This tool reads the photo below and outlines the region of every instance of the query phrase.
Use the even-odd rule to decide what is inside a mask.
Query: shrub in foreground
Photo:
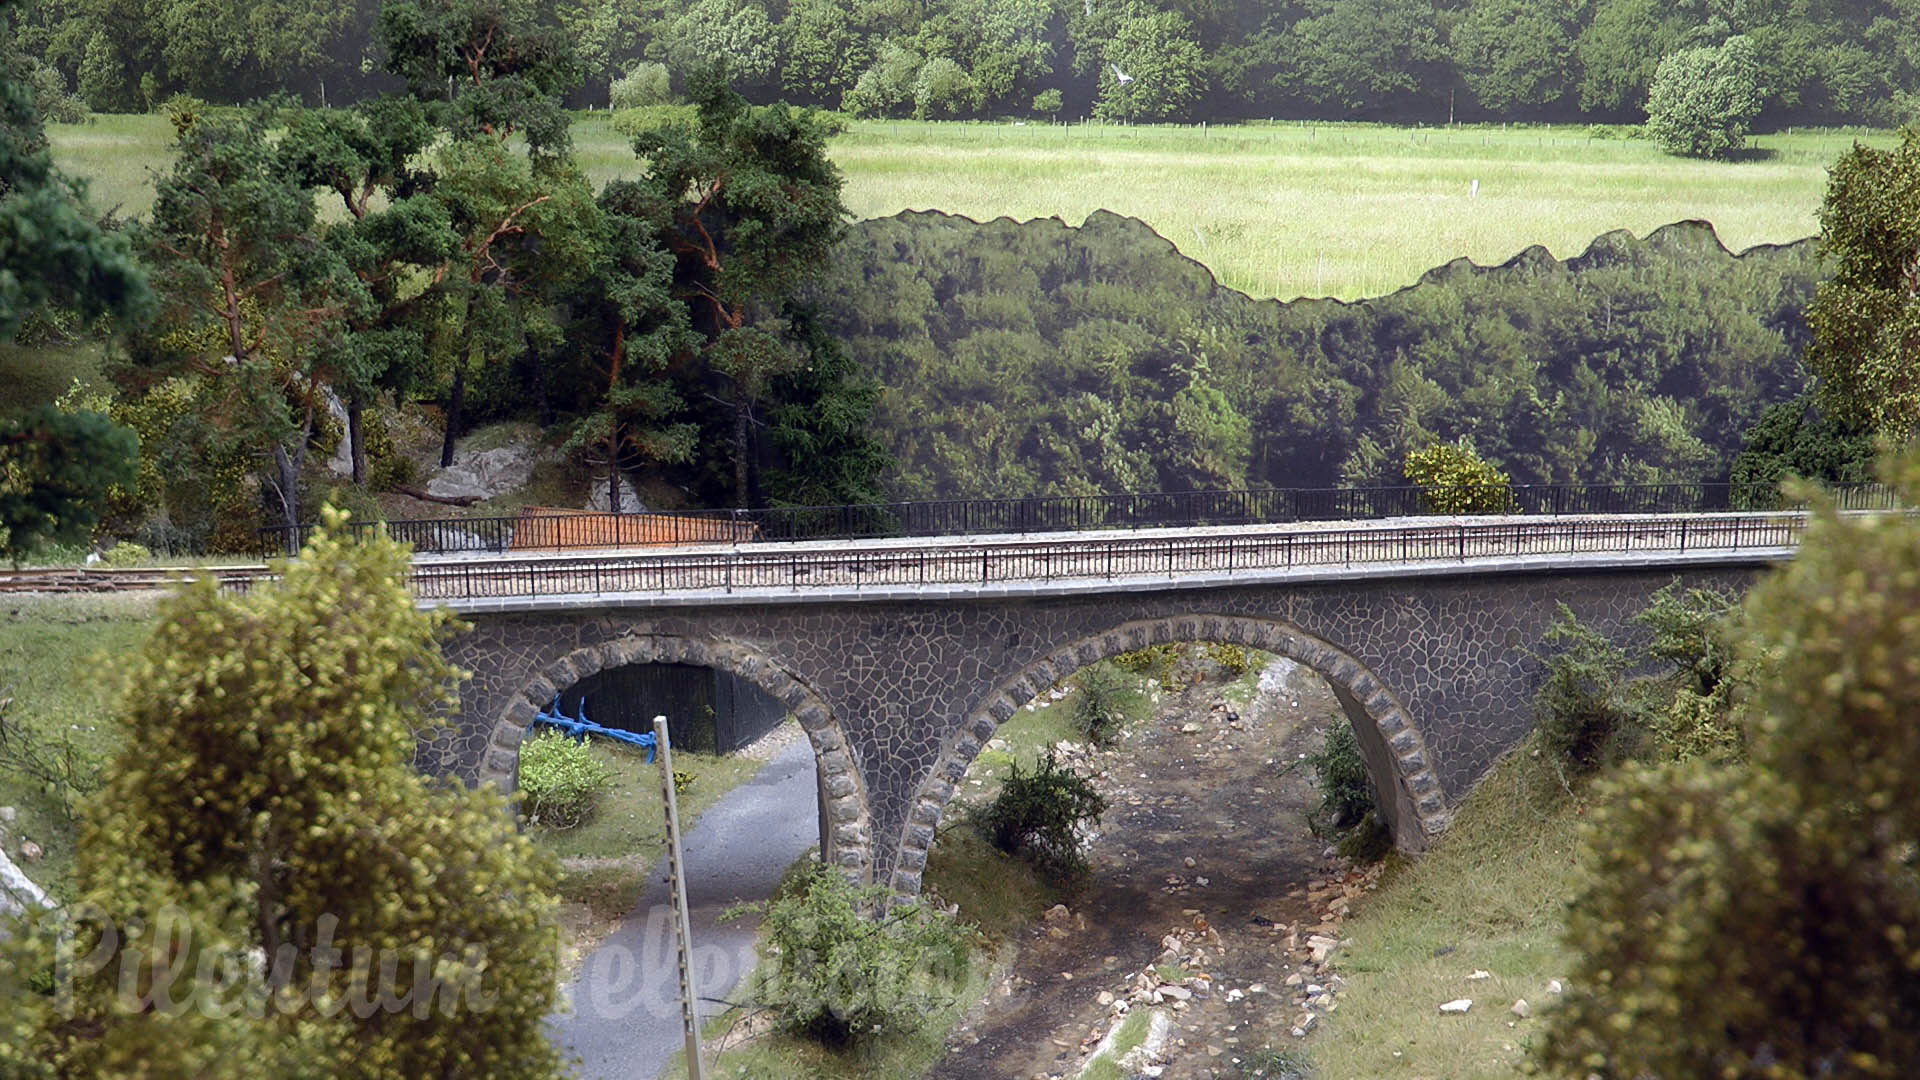
[[[814,862],[791,888],[765,905],[762,932],[768,954],[756,977],[755,995],[758,1003],[771,1009],[785,1028],[837,1048],[917,1027],[924,1015],[951,1004],[954,989],[968,972],[968,935],[952,918],[917,904],[898,903],[880,912],[891,892],[883,886],[858,888],[836,870]],[[727,918],[757,908],[758,904],[728,912]]]
[[[576,741],[557,731],[544,731],[523,743],[519,766],[519,787],[523,797],[523,810],[532,823],[559,829],[575,827],[590,818],[600,799],[612,783],[612,775],[595,757],[586,741]]]
[[[1696,760],[1633,773],[1610,792],[1587,834],[1593,878],[1569,913],[1568,942],[1577,957],[1567,999],[1552,1019],[1542,1057],[1549,1069],[1568,1077],[1903,1077],[1920,1061],[1920,728],[1920,674],[1911,658],[1920,630],[1920,525],[1903,518],[1844,519],[1827,507],[1818,513],[1794,562],[1748,595],[1746,653],[1766,658],[1751,704],[1758,726],[1747,765]],[[1920,459],[1902,466],[1903,496],[1920,496]]]

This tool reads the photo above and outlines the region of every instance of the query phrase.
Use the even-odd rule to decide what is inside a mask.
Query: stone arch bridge
[[[665,661],[721,668],[755,682],[794,711],[817,753],[824,858],[853,875],[916,894],[934,831],[968,764],[1018,706],[1085,665],[1150,644],[1193,641],[1241,644],[1289,657],[1323,676],[1346,708],[1398,845],[1415,851],[1446,826],[1456,804],[1502,752],[1527,735],[1540,666],[1531,653],[1562,604],[1603,632],[1624,638],[1652,592],[1670,582],[1743,590],[1768,565],[1791,557],[1802,523],[1798,516],[1730,514],[1631,518],[1418,520],[1344,527],[1274,526],[1075,536],[758,545],[662,553],[417,562],[413,585],[421,603],[453,606],[470,624],[447,648],[450,660],[470,671],[453,724],[421,752],[425,767],[511,788],[522,734],[539,706],[578,680],[621,665]]]

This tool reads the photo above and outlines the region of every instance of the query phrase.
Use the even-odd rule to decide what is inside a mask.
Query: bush
[[[593,756],[590,746],[584,741],[576,742],[560,732],[549,730],[522,743],[519,768],[519,787],[524,797],[523,808],[530,822],[558,829],[572,828],[590,818],[600,798],[612,782],[611,773]]]
[[[1119,654],[1112,658],[1113,663],[1131,674],[1150,677],[1160,684],[1162,689],[1170,692],[1176,688],[1172,674],[1174,666],[1183,654],[1183,646],[1176,644],[1163,644]]]
[[[1238,678],[1246,674],[1254,665],[1254,651],[1244,646],[1221,643],[1208,643],[1204,649],[1205,656],[1229,678]]]
[[[765,918],[761,928],[768,954],[756,977],[755,994],[760,1004],[772,1010],[783,1027],[837,1048],[881,1035],[915,1029],[926,1014],[951,1004],[953,987],[965,977],[969,965],[968,936],[951,918],[915,904],[897,904],[877,915],[891,893],[883,886],[857,888],[833,869],[814,862],[794,886],[764,906]],[[762,906],[749,905],[723,913],[723,920]]]
[[[1668,56],[1660,62],[1649,88],[1647,131],[1668,153],[1702,157],[1722,157],[1744,146],[1748,123],[1759,113],[1762,104],[1760,65],[1750,40],[1743,36],[1733,36],[1720,45],[1687,49]]]
[[[1108,662],[1100,662],[1086,668],[1077,677],[1078,696],[1075,700],[1073,718],[1075,727],[1084,737],[1097,744],[1109,744],[1127,721],[1129,714],[1138,707],[1140,694],[1132,685],[1130,677],[1118,667]]]
[[[147,548],[135,543],[120,541],[101,555],[100,564],[110,568],[150,567],[154,561],[153,555]]]
[[[1517,507],[1509,476],[1479,456],[1469,441],[1463,438],[1454,444],[1441,443],[1408,454],[1403,463],[1403,476],[1420,487],[1420,502],[1429,512],[1445,514],[1497,514],[1514,512]]]
[[[609,104],[614,111],[670,104],[673,100],[668,69],[663,63],[643,62],[636,65],[625,75],[611,83],[609,90]]]
[[[1305,755],[1304,761],[1314,770],[1321,797],[1318,807],[1309,814],[1309,828],[1318,836],[1329,836],[1354,828],[1376,809],[1375,790],[1356,736],[1350,723],[1335,722],[1327,730],[1320,751]]]
[[[1024,855],[1042,870],[1060,877],[1071,877],[1086,870],[1080,847],[1082,829],[1096,822],[1106,808],[1106,802],[1089,781],[1059,764],[1051,752],[1038,760],[1032,773],[1022,773],[1017,762],[993,802],[973,814],[972,826],[996,848],[1007,853]]]
[[[1051,117],[1057,115],[1063,106],[1063,99],[1062,92],[1055,87],[1040,91],[1034,97],[1031,104],[1032,111],[1036,114]]]
[[[1624,734],[1629,710],[1623,698],[1623,678],[1631,662],[1625,653],[1600,634],[1580,623],[1562,602],[1556,622],[1543,637],[1542,644],[1559,647],[1557,652],[1545,658],[1546,678],[1535,696],[1536,731],[1557,765],[1579,773],[1589,772],[1617,756],[1616,737]]]

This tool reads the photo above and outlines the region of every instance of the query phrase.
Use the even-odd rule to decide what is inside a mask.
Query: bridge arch
[[[873,864],[872,823],[865,783],[839,721],[824,699],[801,679],[762,652],[736,641],[663,634],[633,634],[577,649],[531,674],[508,698],[493,720],[490,747],[480,766],[479,779],[508,792],[516,790],[520,743],[535,713],[572,685],[601,672],[646,663],[684,664],[718,669],[748,680],[784,704],[798,719],[814,752],[821,801],[823,860],[861,881],[871,877]]]
[[[1433,770],[1425,738],[1400,700],[1372,670],[1347,652],[1284,621],[1249,617],[1202,615],[1135,620],[1057,648],[984,694],[945,740],[935,766],[913,796],[894,860],[892,887],[901,896],[917,895],[934,833],[969,766],[997,730],[1022,705],[1073,673],[1109,657],[1159,644],[1217,642],[1244,646],[1286,657],[1317,673],[1331,686],[1354,727],[1382,809],[1397,845],[1406,850],[1423,850],[1429,837],[1443,830],[1452,815],[1443,788]]]

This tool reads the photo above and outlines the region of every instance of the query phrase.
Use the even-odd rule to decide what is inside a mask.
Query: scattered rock
[[[1479,981],[1491,978],[1491,972],[1484,970],[1476,970],[1465,977],[1469,981]]]
[[[23,862],[30,863],[37,862],[43,855],[42,848],[36,843],[30,840],[23,840],[19,849],[20,858]]]
[[[1557,979],[1549,980],[1547,987],[1548,993],[1557,995],[1563,993],[1563,985],[1561,981]]]
[[[1530,1008],[1525,998],[1516,999],[1509,1011],[1515,1016],[1521,1019],[1525,1019],[1530,1017]]]
[[[1439,1005],[1439,1011],[1444,1014],[1464,1014],[1468,1012],[1473,1004],[1472,999],[1460,998]]]
[[[18,813],[17,808],[10,806],[0,806],[0,825],[11,825],[16,821]]]

